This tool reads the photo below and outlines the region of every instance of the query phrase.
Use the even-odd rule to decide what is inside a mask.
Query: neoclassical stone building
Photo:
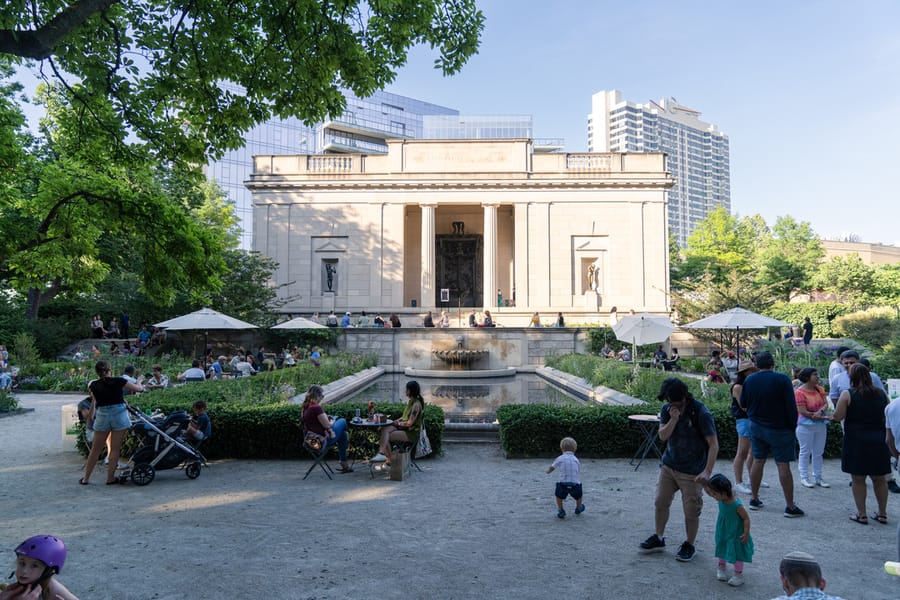
[[[535,153],[530,140],[391,140],[387,154],[256,156],[248,187],[254,196],[253,248],[280,263],[274,278],[287,302],[282,311],[295,314],[328,311],[421,313],[448,307],[454,316],[468,308],[491,310],[503,325],[525,325],[534,311],[540,311],[545,323],[562,311],[570,322],[601,322],[615,305],[619,312],[669,312],[666,190],[673,185],[662,154],[595,154]]]

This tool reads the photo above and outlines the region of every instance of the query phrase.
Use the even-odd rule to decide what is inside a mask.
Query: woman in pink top
[[[800,445],[798,464],[802,485],[808,488],[818,485],[826,488],[831,486],[822,478],[823,456],[827,433],[827,424],[832,418],[826,414],[828,407],[824,389],[819,384],[818,371],[814,368],[808,367],[801,370],[798,376],[801,385],[795,391],[795,397],[798,413],[798,420],[796,435]],[[808,470],[811,456],[814,479],[810,479]]]

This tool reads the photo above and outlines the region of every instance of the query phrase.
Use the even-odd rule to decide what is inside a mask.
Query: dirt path
[[[83,600],[269,598],[485,598],[634,598],[643,595],[671,598],[771,598],[781,593],[776,567],[781,556],[794,548],[813,553],[822,561],[831,593],[850,599],[895,599],[900,597],[900,579],[884,575],[882,561],[896,559],[897,495],[891,498],[889,527],[872,523],[865,528],[848,520],[853,500],[837,461],[827,461],[826,474],[835,487],[797,490],[797,502],[810,516],[800,519],[784,519],[777,487],[764,495],[766,510],[751,515],[757,552],[743,588],[733,589],[715,580],[712,551],[716,507],[708,500],[702,520],[696,560],[681,565],[672,556],[683,538],[680,504],[676,499],[669,528],[669,552],[648,557],[637,554],[637,544],[651,533],[656,468],[647,462],[636,473],[623,460],[584,460],[585,514],[557,520],[552,500],[553,476],[545,474],[545,460],[505,460],[497,446],[448,446],[445,457],[422,462],[424,470],[403,483],[371,478],[365,467],[328,481],[320,472],[301,482],[307,463],[272,461],[220,461],[190,482],[181,471],[162,471],[148,487],[97,485],[104,477],[98,472],[89,487],[77,486],[82,461],[77,453],[61,446],[60,405],[77,401],[80,396],[22,395],[22,405],[35,408],[33,413],[0,419],[0,552],[11,570],[15,544],[36,532],[60,535],[70,548],[61,579]],[[718,468],[728,474],[731,465],[723,461]]]

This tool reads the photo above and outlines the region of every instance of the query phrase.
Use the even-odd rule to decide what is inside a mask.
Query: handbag
[[[415,453],[415,458],[422,458],[432,453],[433,451],[423,422]]]
[[[322,435],[312,431],[307,431],[304,440],[304,445],[308,448],[316,452],[319,452],[326,446],[327,438]]]

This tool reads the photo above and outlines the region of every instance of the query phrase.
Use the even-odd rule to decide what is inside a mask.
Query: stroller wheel
[[[145,463],[137,463],[134,467],[131,473],[131,478],[132,482],[139,486],[143,486],[152,482],[155,476],[155,471],[152,465]]]
[[[197,479],[200,475],[200,463],[194,462],[184,468],[184,474],[188,476],[188,479]]]
[[[190,479],[195,479],[200,476],[201,468],[201,464],[198,462],[192,462],[185,467],[185,472],[186,476]]]

